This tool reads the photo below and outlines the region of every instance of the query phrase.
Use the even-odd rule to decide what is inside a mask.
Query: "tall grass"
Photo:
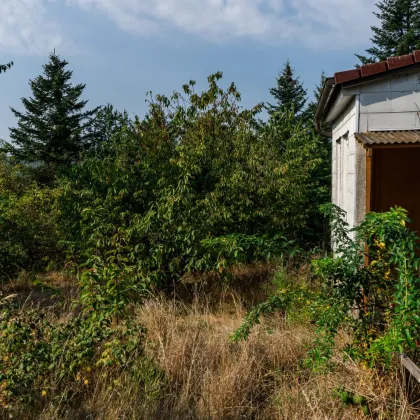
[[[134,419],[366,419],[359,407],[346,406],[334,396],[336,388],[343,386],[348,390],[368,399],[372,419],[418,419],[420,414],[407,390],[402,371],[397,370],[386,376],[350,361],[335,357],[336,369],[325,374],[315,373],[302,367],[301,363],[311,345],[314,335],[313,326],[297,314],[288,318],[279,313],[265,318],[246,342],[236,343],[229,341],[228,337],[241,323],[250,299],[264,294],[264,288],[254,287],[254,292],[235,289],[213,290],[214,300],[209,299],[207,291],[192,293],[192,299],[164,296],[152,298],[142,305],[131,308],[132,318],[147,328],[143,353],[133,355],[136,370],[114,371],[94,366],[86,371],[85,376],[69,381],[66,385],[70,400],[66,401],[53,393],[57,379],[54,372],[49,373],[51,386],[46,395],[40,395],[38,405],[14,411],[13,416],[20,419],[102,419],[107,420]],[[75,315],[65,301],[50,305],[51,322]],[[24,288],[20,285],[18,291],[24,312],[30,305],[40,305],[38,291],[28,291],[37,299],[23,298]],[[57,287],[68,285],[66,276],[55,275],[47,280]],[[341,333],[339,345],[344,345],[349,338]],[[296,281],[307,275],[304,271],[293,275]],[[7,418],[11,412],[3,409],[0,413],[0,418]],[[277,281],[285,281],[284,272]],[[65,299],[75,295],[72,291]]]

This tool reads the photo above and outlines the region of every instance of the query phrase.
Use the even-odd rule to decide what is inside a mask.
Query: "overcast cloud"
[[[70,38],[64,31],[66,20],[66,8],[75,7],[87,13],[95,13],[105,16],[122,30],[142,37],[170,37],[178,32],[195,36],[214,43],[225,43],[240,39],[251,39],[266,43],[299,43],[307,47],[329,49],[356,46],[366,41],[370,33],[370,25],[375,21],[372,12],[376,0],[168,0],[0,0],[0,50],[4,52],[43,54],[56,47],[72,43]],[[59,6],[62,13],[53,16],[49,13],[52,3]]]

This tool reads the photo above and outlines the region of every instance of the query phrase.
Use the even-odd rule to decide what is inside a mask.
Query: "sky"
[[[9,106],[23,110],[20,98],[31,96],[29,81],[40,74],[50,52],[54,50],[69,62],[75,83],[85,83],[84,99],[89,99],[88,107],[110,103],[120,110],[126,109],[131,115],[143,116],[147,110],[146,93],[169,94],[190,80],[196,80],[198,88],[205,89],[207,76],[217,71],[222,71],[226,85],[234,81],[242,95],[244,107],[251,107],[262,101],[270,101],[269,88],[275,85],[275,79],[286,60],[290,59],[296,73],[310,93],[319,81],[322,69],[329,76],[338,71],[352,68],[357,62],[354,53],[362,53],[370,44],[370,25],[377,23],[373,13],[375,0],[0,0],[0,65],[13,60],[15,67],[0,76],[0,138],[8,139],[9,128],[17,124]]]

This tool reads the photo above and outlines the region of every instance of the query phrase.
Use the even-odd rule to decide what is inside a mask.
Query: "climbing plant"
[[[420,321],[420,280],[419,275],[420,259],[417,253],[418,236],[407,227],[409,221],[406,210],[399,208],[393,208],[387,213],[369,213],[358,227],[350,230],[343,220],[344,213],[335,206],[324,207],[324,213],[331,218],[333,235],[335,246],[335,256],[318,259],[313,262],[313,281],[318,280],[319,287],[279,290],[265,303],[253,309],[246,318],[243,326],[232,337],[237,340],[246,338],[250,333],[252,326],[258,323],[261,315],[279,309],[285,309],[306,306],[317,327],[317,338],[308,360],[313,366],[320,366],[328,363],[333,353],[336,337],[339,331],[348,331],[353,339],[344,349],[345,354],[355,359],[364,361],[372,365],[389,366],[395,353],[411,352],[415,356],[419,351]]]

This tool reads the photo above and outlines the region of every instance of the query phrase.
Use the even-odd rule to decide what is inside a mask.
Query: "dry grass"
[[[156,396],[147,403],[144,399],[144,390],[140,395],[134,384],[125,377],[125,390],[119,394],[120,399],[104,405],[105,400],[109,397],[109,390],[102,388],[88,404],[96,414],[95,418],[114,420],[125,418],[136,419],[297,419],[349,419],[354,420],[366,418],[359,407],[345,407],[341,401],[334,397],[334,392],[341,384],[348,390],[368,398],[372,419],[419,419],[419,413],[409,401],[398,372],[390,376],[381,376],[375,371],[361,367],[351,361],[344,362],[337,358],[337,369],[327,374],[316,374],[299,367],[299,363],[305,356],[314,336],[312,326],[286,322],[279,316],[273,316],[258,327],[247,342],[235,344],[228,340],[229,334],[240,325],[244,312],[241,305],[231,305],[235,298],[231,296],[228,305],[219,305],[218,310],[210,310],[198,301],[191,307],[177,301],[169,301],[163,298],[149,301],[138,312],[138,320],[148,328],[146,348],[147,357],[158,366],[165,384],[155,384]]]
[[[22,308],[35,305],[50,306],[55,304],[59,301],[69,304],[78,297],[78,291],[77,282],[73,275],[65,272],[54,271],[47,274],[41,274],[34,277],[25,272],[21,272],[17,278],[3,285],[0,284],[0,298],[3,296],[16,295],[16,302]],[[66,312],[69,310],[68,306],[61,309]],[[60,294],[55,294],[56,290]]]
[[[263,331],[263,327],[245,343],[231,343],[228,339],[230,333],[240,325],[244,313],[240,306],[234,310],[231,305],[226,308],[219,308],[218,312],[210,312],[197,304],[192,308],[188,309],[178,303],[159,300],[148,302],[141,310],[139,318],[148,330],[148,352],[169,379],[169,398],[172,402],[171,412],[174,418],[253,418],[261,412],[269,397],[275,390],[275,380],[278,369],[293,370],[304,354],[304,350],[311,338],[311,333],[307,328],[300,326],[282,329],[283,319],[272,320],[276,327],[270,335]]]
[[[373,371],[365,369],[350,361],[345,363],[337,359],[338,365],[336,370],[327,374],[315,374],[299,367],[299,363],[305,356],[314,336],[314,332],[311,326],[300,323],[285,322],[280,316],[273,316],[257,328],[247,342],[236,344],[231,343],[226,339],[232,331],[239,326],[244,314],[241,306],[222,306],[216,311],[210,311],[198,302],[190,309],[179,303],[162,300],[155,300],[147,303],[140,312],[139,319],[148,327],[148,353],[165,373],[169,381],[166,399],[168,414],[171,418],[224,419],[256,418],[267,419],[365,419],[359,407],[345,408],[339,399],[333,398],[334,390],[343,385],[349,390],[366,397],[370,403],[373,418],[406,419],[419,418],[400,385],[401,377],[381,377]]]
[[[247,297],[252,296],[252,301],[263,297],[261,290],[246,294],[225,290],[212,300],[207,293],[193,294],[191,299],[167,298],[155,298],[134,309],[133,314],[136,320],[147,328],[144,355],[138,356],[136,373],[126,372],[110,375],[99,369],[94,371],[89,378],[89,386],[69,384],[78,404],[66,404],[62,401],[44,400],[34,413],[22,412],[19,418],[60,419],[70,420],[85,419],[117,420],[128,419],[347,419],[355,420],[366,418],[359,407],[346,407],[333,393],[341,385],[350,391],[368,398],[372,419],[395,419],[408,420],[420,418],[420,412],[415,410],[414,397],[409,395],[401,371],[385,376],[349,361],[343,361],[337,357],[337,368],[326,374],[314,373],[302,367],[300,363],[305,357],[314,337],[314,327],[302,320],[287,321],[278,314],[267,318],[255,330],[247,342],[232,343],[227,337],[241,324],[248,303]],[[69,280],[56,274],[51,284],[62,284],[67,288]]]

